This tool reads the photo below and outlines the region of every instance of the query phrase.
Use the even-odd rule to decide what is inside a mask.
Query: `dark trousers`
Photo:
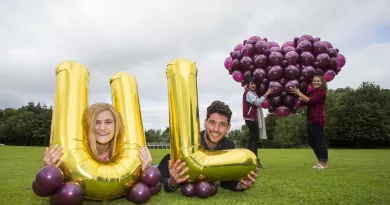
[[[252,151],[256,156],[259,160],[258,154],[258,150],[259,134],[259,130],[258,123],[257,121],[245,120],[245,122],[247,126],[249,129],[250,135],[248,145],[248,149]]]
[[[327,162],[328,160],[328,150],[327,145],[325,141],[324,127],[322,127],[316,124],[310,124],[310,122],[307,122],[307,131],[308,143],[312,148],[317,158],[320,162]]]

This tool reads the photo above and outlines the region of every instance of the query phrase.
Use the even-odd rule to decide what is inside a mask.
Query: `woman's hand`
[[[298,89],[294,86],[295,87],[291,87],[290,90],[291,92],[297,94],[299,97],[301,93],[299,89]]]
[[[44,153],[44,166],[56,166],[58,167],[62,162],[63,161],[59,160],[60,158],[63,154],[62,150],[64,149],[57,144],[52,148],[50,150],[47,146],[46,149]]]
[[[276,89],[276,87],[271,87],[266,91],[265,95],[267,96],[271,94],[272,92],[273,94]]]
[[[150,153],[147,147],[140,147],[139,150],[139,156],[141,160],[142,164],[142,171],[146,169],[147,168],[152,166],[152,158]]]

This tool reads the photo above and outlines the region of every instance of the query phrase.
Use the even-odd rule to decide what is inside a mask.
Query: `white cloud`
[[[223,100],[231,106],[233,113],[233,128],[239,128],[244,122],[241,116],[242,87],[234,81],[223,66],[224,60],[235,46],[251,36],[258,35],[281,44],[303,34],[308,33],[329,41],[347,57],[347,64],[340,73],[330,84],[331,88],[350,86],[357,87],[362,81],[373,81],[385,88],[390,88],[390,84],[384,77],[390,75],[386,58],[390,53],[390,43],[376,44],[375,37],[380,27],[390,23],[390,15],[386,8],[390,8],[390,2],[384,0],[356,2],[351,0],[345,1],[321,1],[315,2],[307,0],[289,1],[229,1],[223,0],[207,1],[175,1],[109,1],[33,1],[29,2],[11,1],[0,3],[0,83],[1,89],[0,108],[11,107],[20,107],[30,101],[53,104],[56,66],[64,60],[73,60],[84,64],[91,72],[89,102],[110,101],[109,77],[119,71],[126,71],[136,76],[138,82],[144,129],[155,128],[164,129],[169,124],[167,85],[165,73],[166,65],[176,58],[187,58],[197,63],[200,119],[203,123],[206,107],[214,100]]]

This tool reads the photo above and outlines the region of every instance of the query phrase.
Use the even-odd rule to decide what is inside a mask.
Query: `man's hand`
[[[188,175],[184,177],[182,176],[190,169],[187,167],[186,166],[183,170],[182,168],[187,164],[184,162],[183,161],[180,165],[181,160],[179,159],[172,166],[171,161],[170,159],[169,163],[169,167],[170,179],[169,177],[168,183],[170,186],[174,186],[174,187],[181,183],[183,183],[188,180],[189,176],[190,175]]]
[[[249,175],[248,173],[248,178],[244,178],[239,182],[237,186],[237,190],[245,190],[253,186],[254,182],[255,183],[258,176],[258,172],[259,170],[260,169],[256,168],[256,172],[251,171]]]

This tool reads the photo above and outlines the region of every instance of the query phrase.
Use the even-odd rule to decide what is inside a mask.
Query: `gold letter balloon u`
[[[88,94],[89,72],[82,64],[71,61],[66,61],[57,66],[56,73],[56,85],[53,116],[51,131],[50,147],[58,143],[64,148],[63,152],[61,169],[63,170],[66,181],[74,181],[80,184],[84,191],[84,197],[96,200],[106,200],[115,198],[126,194],[130,189],[133,184],[139,180],[141,172],[141,162],[138,156],[138,147],[146,145],[141,116],[136,78],[128,73],[122,72],[117,73],[110,78],[110,83],[113,105],[123,118],[124,126],[124,131],[122,136],[118,136],[114,157],[108,163],[100,163],[93,158],[89,151],[87,133],[82,126],[83,122],[83,112],[86,110],[88,102]]]
[[[213,181],[237,180],[248,175],[251,171],[255,171],[257,163],[255,155],[249,149],[241,149],[210,151],[204,149],[200,142],[200,132],[198,106],[197,83],[197,69],[195,63],[185,59],[176,59],[167,65],[166,73],[168,84],[170,136],[171,150],[171,159],[173,164],[178,159],[184,160],[189,168],[187,173],[190,177],[188,182],[193,182],[202,180]]]

